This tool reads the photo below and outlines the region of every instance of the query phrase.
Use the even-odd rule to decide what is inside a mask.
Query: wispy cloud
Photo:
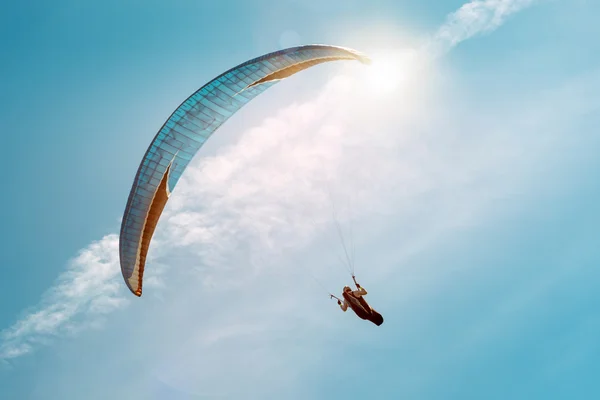
[[[199,157],[184,176],[164,215],[150,255],[155,260],[147,275],[149,284],[160,285],[161,259],[173,256],[173,249],[185,248],[190,260],[195,256],[203,275],[203,284],[208,285],[229,265],[247,266],[252,257],[277,259],[278,254],[303,248],[314,239],[316,231],[331,220],[327,190],[331,182],[336,182],[332,189],[335,199],[354,199],[341,218],[366,218],[376,215],[389,215],[406,205],[418,203],[419,196],[441,185],[467,181],[468,164],[448,171],[440,160],[440,153],[423,142],[414,126],[420,123],[419,96],[413,95],[411,103],[400,108],[389,106],[400,101],[380,100],[352,75],[341,75],[325,86],[315,100],[289,106],[242,136],[240,140],[212,157]],[[75,333],[96,323],[99,317],[109,313],[127,302],[120,275],[117,235],[109,235],[84,249],[33,310],[27,310],[22,318],[1,334],[0,359],[9,360],[31,352],[38,346],[54,338]],[[479,33],[494,30],[511,14],[531,4],[534,1],[488,1],[471,1],[451,15],[435,35],[436,51],[441,54],[460,42]],[[249,328],[245,324],[223,328],[219,333],[208,331],[202,340],[211,344]],[[352,210],[369,209],[365,215],[352,215]],[[256,274],[266,263],[255,262]],[[244,275],[245,282],[231,282],[239,287],[247,283],[248,276]],[[262,328],[253,324],[254,329],[260,333]],[[278,310],[283,317],[287,311]]]
[[[456,11],[448,15],[445,22],[437,31],[430,42],[427,46],[427,50],[430,56],[437,57],[441,56],[457,45],[461,42],[477,35],[491,32],[498,28],[506,21],[509,16],[530,6],[540,0],[476,0],[465,4]]]
[[[21,356],[34,350],[37,345],[43,344],[58,336],[74,334],[85,327],[97,323],[99,317],[109,313],[127,301],[121,296],[120,283],[115,278],[119,272],[118,261],[118,239],[116,235],[109,235],[83,249],[80,253],[70,264],[68,268],[58,279],[56,284],[44,294],[41,303],[32,310],[27,310],[22,318],[11,327],[1,332],[0,360],[7,360]]]

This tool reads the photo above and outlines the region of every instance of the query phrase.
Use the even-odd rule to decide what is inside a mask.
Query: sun
[[[411,77],[415,69],[415,54],[411,51],[385,51],[370,55],[372,61],[370,67],[365,69],[365,83],[369,90],[377,94],[386,94],[395,92],[403,87]]]

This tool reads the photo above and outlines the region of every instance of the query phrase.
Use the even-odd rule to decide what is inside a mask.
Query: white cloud
[[[530,6],[540,0],[477,0],[466,3],[456,11],[448,15],[445,22],[437,31],[428,45],[428,50],[432,56],[436,57],[444,54],[461,42],[479,34],[491,32],[503,24],[509,16]]]
[[[109,235],[98,241],[93,243],[81,251],[77,257],[71,261],[69,267],[58,279],[56,284],[44,294],[39,305],[32,310],[26,311],[25,316],[12,326],[1,333],[0,360],[8,360],[31,352],[38,343],[47,343],[53,337],[70,334],[80,329],[82,324],[91,324],[96,317],[109,313],[127,301],[121,297],[120,283],[115,278],[119,272],[117,257],[118,239],[116,235]],[[77,317],[88,316],[92,321],[78,321]]]

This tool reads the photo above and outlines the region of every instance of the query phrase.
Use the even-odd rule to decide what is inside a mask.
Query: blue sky
[[[6,5],[0,16],[1,73],[0,124],[5,152],[1,161],[7,193],[0,201],[2,256],[0,282],[0,394],[2,399],[200,399],[215,398],[306,399],[402,398],[421,399],[552,399],[600,397],[597,381],[600,327],[598,286],[600,282],[599,221],[600,80],[599,3],[584,0],[384,1],[256,1],[214,5],[188,1],[154,2],[23,2]],[[351,62],[323,65],[297,75],[268,90],[228,121],[199,153],[180,182],[162,217],[149,255],[144,296],[132,297],[121,278],[117,254],[120,219],[139,160],[158,128],[184,98],[219,73],[250,58],[288,46],[310,42],[348,46],[372,55],[376,63],[368,68]],[[335,293],[350,280],[337,256],[342,252],[330,213],[333,203],[346,236],[355,240],[357,277],[369,292],[367,299],[386,319],[378,328],[340,310],[311,276]]]

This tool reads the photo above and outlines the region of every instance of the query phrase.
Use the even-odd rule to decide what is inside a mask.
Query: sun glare
[[[395,52],[389,51],[387,52],[382,52],[371,55],[372,64],[366,70],[365,83],[371,91],[377,94],[386,94],[394,92],[401,88],[411,77],[410,76],[414,71],[415,58],[413,52]]]

